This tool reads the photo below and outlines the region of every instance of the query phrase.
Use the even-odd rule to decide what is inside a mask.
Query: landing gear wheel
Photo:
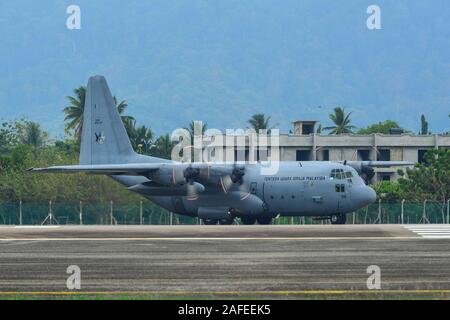
[[[205,225],[216,225],[218,222],[218,220],[214,219],[203,219],[204,226]]]
[[[255,224],[256,220],[256,218],[252,217],[241,217],[241,222],[245,225],[251,225]]]
[[[334,214],[336,215],[332,215],[330,219],[332,225],[333,224],[345,224],[346,222],[346,215],[344,214]]]
[[[234,220],[235,219],[232,218],[228,219],[221,219],[218,221],[220,225],[229,225],[233,224]]]
[[[257,220],[258,224],[263,225],[268,225],[272,223],[272,218],[270,217],[261,217],[257,218]]]

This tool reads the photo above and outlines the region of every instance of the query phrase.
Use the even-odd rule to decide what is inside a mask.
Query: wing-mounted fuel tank
[[[163,186],[159,184],[150,181],[128,187],[128,190],[136,192],[144,195],[155,196],[187,196],[195,194],[199,194],[203,192],[205,188],[202,184],[195,182],[172,186]]]

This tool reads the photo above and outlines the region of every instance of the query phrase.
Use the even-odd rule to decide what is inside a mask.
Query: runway
[[[94,294],[147,295],[158,297],[182,296],[187,297],[261,297],[266,298],[318,296],[386,295],[390,296],[417,295],[427,297],[450,297],[450,227],[445,225],[367,225],[239,226],[200,226],[75,226],[53,227],[0,227],[0,297],[23,294],[38,295]],[[81,271],[81,290],[70,291],[65,282],[69,276],[66,272],[68,265],[78,265]],[[380,266],[381,274],[381,291],[367,289],[368,274],[366,269],[372,265]]]

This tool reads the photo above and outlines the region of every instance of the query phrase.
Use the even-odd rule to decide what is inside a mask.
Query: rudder
[[[98,75],[89,78],[85,101],[79,164],[112,164],[133,162],[138,155],[134,151],[113,99],[105,78]]]

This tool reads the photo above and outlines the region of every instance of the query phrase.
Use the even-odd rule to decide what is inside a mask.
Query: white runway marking
[[[75,237],[59,238],[38,237],[20,238],[0,238],[0,242],[25,241],[262,241],[272,240],[275,241],[302,241],[345,240],[417,240],[421,237],[413,236],[398,236],[390,237],[383,236],[381,237],[161,237],[150,237],[146,238],[140,237],[129,237],[125,238],[121,237],[109,238],[96,238],[88,237],[90,238],[81,237],[73,238]]]
[[[14,228],[32,229],[43,229],[56,228],[60,228],[60,226],[55,226],[51,225],[53,226],[14,226]]]
[[[403,226],[407,229],[419,235],[424,238],[437,239],[450,239],[450,225],[410,225],[406,226]]]

